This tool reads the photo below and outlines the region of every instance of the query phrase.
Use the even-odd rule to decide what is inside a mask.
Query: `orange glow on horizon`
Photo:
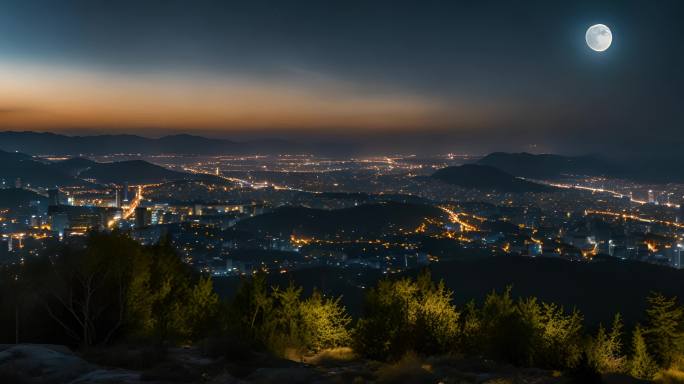
[[[372,89],[362,88],[335,79],[301,76],[288,80],[260,79],[193,72],[123,73],[19,63],[0,62],[0,128],[43,129],[106,127],[123,128],[147,127],[189,129],[249,129],[253,128],[290,129],[340,128],[405,129],[420,127],[446,127],[455,124],[472,125],[492,115],[491,107],[464,104],[446,105],[443,101],[399,92],[378,92]]]

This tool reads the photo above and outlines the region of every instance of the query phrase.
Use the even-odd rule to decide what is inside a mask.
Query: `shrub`
[[[650,380],[654,377],[658,370],[657,362],[652,358],[647,349],[647,345],[643,335],[643,330],[638,324],[633,332],[632,343],[632,358],[630,362],[630,373],[633,377],[641,379]]]
[[[411,350],[419,353],[434,354],[447,352],[454,348],[458,335],[458,322],[459,314],[452,303],[452,292],[447,290],[443,282],[435,285],[428,272],[423,272],[415,281],[408,278],[394,281],[386,280],[380,281],[377,287],[370,290],[366,296],[363,315],[357,324],[355,342],[356,350],[365,356],[382,360],[399,358]]]
[[[616,314],[610,332],[607,332],[603,325],[600,325],[596,336],[590,343],[588,350],[588,356],[591,363],[600,373],[614,373],[623,371],[625,363],[625,358],[622,354],[622,330],[623,326],[620,314]]]
[[[300,356],[307,352],[316,352],[324,348],[333,348],[347,345],[350,338],[348,327],[351,321],[339,298],[333,299],[325,297],[316,290],[309,299],[301,300],[302,288],[291,283],[285,290],[278,287],[268,288],[264,274],[257,274],[254,278],[244,282],[230,307],[230,318],[234,325],[230,332],[239,332],[249,336],[255,345],[261,346],[281,356]]]

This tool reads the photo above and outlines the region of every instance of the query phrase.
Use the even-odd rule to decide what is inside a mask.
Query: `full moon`
[[[598,52],[602,52],[608,49],[612,42],[612,34],[610,29],[606,25],[602,24],[597,24],[588,28],[585,37],[587,45],[593,50]]]

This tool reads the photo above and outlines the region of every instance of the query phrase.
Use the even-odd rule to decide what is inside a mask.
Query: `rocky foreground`
[[[210,358],[195,348],[167,350],[162,356],[143,350],[116,348],[92,351],[84,355],[76,354],[65,346],[55,345],[20,344],[16,345],[0,345],[0,383],[14,384],[53,383],[87,384],[200,383],[222,384],[239,383],[465,383],[505,384],[510,383],[560,383],[585,382],[586,378],[561,374],[557,372],[533,369],[522,369],[481,360],[467,360],[450,357],[438,357],[422,359],[415,356],[408,356],[396,363],[388,364],[354,358],[349,350],[341,349],[306,358],[301,362],[274,358],[266,355],[249,353]],[[621,377],[603,379],[613,383],[628,383],[636,381]]]

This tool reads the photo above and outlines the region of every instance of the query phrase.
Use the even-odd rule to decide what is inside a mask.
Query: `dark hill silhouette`
[[[6,131],[0,133],[0,150],[15,151],[37,155],[49,154],[54,155],[106,154],[119,153],[152,154],[172,153],[177,154],[238,154],[309,153],[345,153],[349,151],[348,146],[332,143],[306,145],[278,139],[267,139],[242,142],[184,134],[166,136],[159,138],[150,138],[134,135],[121,134],[115,135],[70,136],[51,133]]]
[[[324,210],[299,207],[281,207],[272,212],[239,222],[236,229],[254,233],[288,236],[292,234],[303,236],[314,236],[318,238],[331,238],[338,236],[345,238],[374,238],[390,232],[395,234],[401,228],[407,230],[412,230],[418,227],[426,217],[437,217],[444,218],[445,213],[438,208],[426,205],[387,202],[389,203],[362,205],[338,210]]]
[[[477,164],[491,166],[502,170],[516,176],[530,178],[546,179],[559,177],[563,175],[617,175],[624,172],[616,164],[612,164],[604,160],[591,156],[565,156],[550,154],[510,153],[496,152],[488,155],[478,161]]]
[[[435,172],[431,177],[446,183],[466,188],[471,188],[485,190],[494,190],[502,192],[544,192],[553,191],[554,189],[543,185],[520,179],[496,168],[488,166],[472,164],[466,164],[461,166],[453,166],[444,168]]]
[[[132,184],[147,183],[154,183],[175,180],[187,179],[192,178],[192,175],[167,169],[163,167],[141,160],[126,161],[107,163],[96,163],[86,170],[80,173],[79,177],[86,179],[94,179],[96,182],[105,184],[109,183],[122,184],[127,182]]]
[[[52,167],[58,170],[68,174],[72,176],[77,177],[82,172],[98,164],[98,163],[92,160],[86,158],[80,157],[77,157],[55,162],[51,164]]]
[[[79,185],[87,183],[83,181],[75,178],[61,170],[53,168],[49,163],[32,157],[22,153],[8,152],[0,151],[0,179],[4,180],[6,184],[13,185],[16,179],[21,179],[22,183],[26,185],[46,187]]]
[[[42,204],[46,204],[48,199],[44,196],[29,190],[18,188],[7,188],[5,189],[0,189],[0,208],[10,208],[14,209],[18,207],[26,207],[35,202],[38,201]]]

